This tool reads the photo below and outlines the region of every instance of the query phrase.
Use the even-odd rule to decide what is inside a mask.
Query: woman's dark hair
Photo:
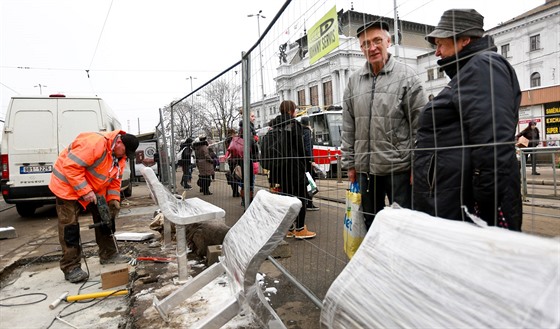
[[[294,102],[290,100],[286,100],[281,103],[279,108],[281,114],[287,114],[291,111],[293,112],[295,111],[297,107],[295,103],[296,102]]]

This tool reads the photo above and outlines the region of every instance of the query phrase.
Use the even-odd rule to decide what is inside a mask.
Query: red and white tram
[[[313,148],[313,152],[315,163],[325,172],[331,177],[336,176],[337,171],[338,159],[341,153],[340,149],[341,143],[342,121],[342,108],[337,106],[331,106],[326,109],[322,109],[318,107],[312,107],[302,111],[301,116],[305,116],[306,113],[309,118],[310,126],[312,128],[314,144]]]

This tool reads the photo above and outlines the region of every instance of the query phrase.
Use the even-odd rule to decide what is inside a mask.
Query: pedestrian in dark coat
[[[436,56],[441,57],[438,63],[452,81],[421,111],[414,162],[413,208],[446,219],[470,221],[461,207],[466,206],[469,212],[477,215],[492,226],[506,227],[511,230],[521,231],[522,215],[519,172],[514,144],[521,94],[515,71],[504,57],[496,53],[497,49],[490,36],[483,37],[483,17],[473,9],[453,9],[445,12],[435,30],[426,37],[428,41],[436,46]]]
[[[192,145],[193,139],[189,136],[180,146],[181,149],[179,163],[182,169],[183,175],[182,174],[181,185],[186,189],[191,189],[190,183],[192,178],[192,166],[191,162],[192,152]]]
[[[531,121],[527,127],[522,131],[516,135],[517,140],[522,136],[529,140],[528,147],[537,147],[540,141],[540,134],[535,121]],[[537,172],[536,167],[537,162],[536,159],[536,153],[532,152],[531,155],[532,175],[541,175]],[[526,163],[528,158],[529,154],[530,153],[525,153]]]
[[[195,154],[197,168],[199,172],[199,178],[197,183],[200,187],[200,191],[205,195],[213,195],[209,190],[211,183],[211,176],[215,173],[214,166],[214,162],[209,153],[208,148],[208,143],[205,136],[199,136],[193,143],[193,147]]]
[[[301,118],[301,122],[303,129],[303,135],[304,147],[306,159],[306,172],[309,172],[313,179],[316,179],[317,175],[315,173],[313,169],[314,162],[313,149],[313,142],[312,131],[309,122],[309,117],[306,116]],[[307,201],[307,211],[316,211],[320,208],[313,204],[313,195],[309,194]]]
[[[217,169],[218,171],[219,165],[219,159],[213,147],[209,147],[208,149],[210,157],[212,158],[215,172]],[[215,179],[215,173],[211,176],[212,181],[216,180]]]
[[[269,172],[269,182],[271,187],[286,195],[298,197],[302,203],[302,207],[295,222],[287,236],[299,239],[305,239],[312,238],[316,236],[315,232],[308,231],[305,222],[307,197],[306,160],[303,137],[303,126],[295,119],[296,105],[293,101],[283,101],[280,105],[280,115],[271,120],[269,124],[272,128],[282,127],[288,132],[283,135],[287,138],[282,143],[282,153],[284,157],[278,161],[278,165],[273,166]]]
[[[254,113],[250,112],[249,133],[250,137],[248,141],[249,145],[250,154],[249,161],[249,168],[250,196],[250,200],[252,200],[254,191],[255,178],[255,174],[253,169],[254,163],[258,161],[258,156],[259,152],[258,147],[258,137],[254,126],[254,122],[256,118]],[[245,207],[243,180],[239,184],[241,190],[240,194],[242,199],[241,202],[241,206]],[[239,131],[238,136],[243,138],[243,123],[242,119],[239,123]],[[244,167],[244,163],[243,159],[238,159],[237,165],[238,163],[241,168],[242,173],[245,173]]]

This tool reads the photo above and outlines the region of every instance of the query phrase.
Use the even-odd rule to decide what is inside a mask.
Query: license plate
[[[44,173],[48,173],[52,172],[52,165],[34,165],[32,166],[21,166],[20,169],[20,174],[27,174]]]

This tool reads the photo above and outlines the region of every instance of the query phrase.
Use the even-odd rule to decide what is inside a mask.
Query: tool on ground
[[[51,310],[55,308],[59,305],[61,301],[66,300],[67,295],[68,297],[69,292],[66,292],[61,295],[54,301],[49,305],[49,307]]]
[[[68,302],[72,302],[74,301],[90,299],[107,297],[112,296],[119,296],[126,295],[130,292],[126,289],[122,289],[124,290],[116,290],[99,292],[95,293],[84,294],[78,295],[68,296],[64,299]]]
[[[119,252],[117,242],[112,229],[115,218],[111,218],[111,213],[107,202],[104,196],[97,195],[97,208],[102,222],[95,223],[88,226],[90,229],[103,226],[107,227],[109,230],[115,246],[117,252]]]
[[[149,261],[157,263],[168,263],[176,260],[174,259],[176,258],[166,257],[162,257],[144,256],[140,256],[130,261],[129,260],[129,264],[134,266],[137,265],[138,261]]]
[[[75,326],[68,322],[64,320],[59,316],[56,316],[55,318],[65,324],[73,328],[78,329],[80,329],[76,326]]]

